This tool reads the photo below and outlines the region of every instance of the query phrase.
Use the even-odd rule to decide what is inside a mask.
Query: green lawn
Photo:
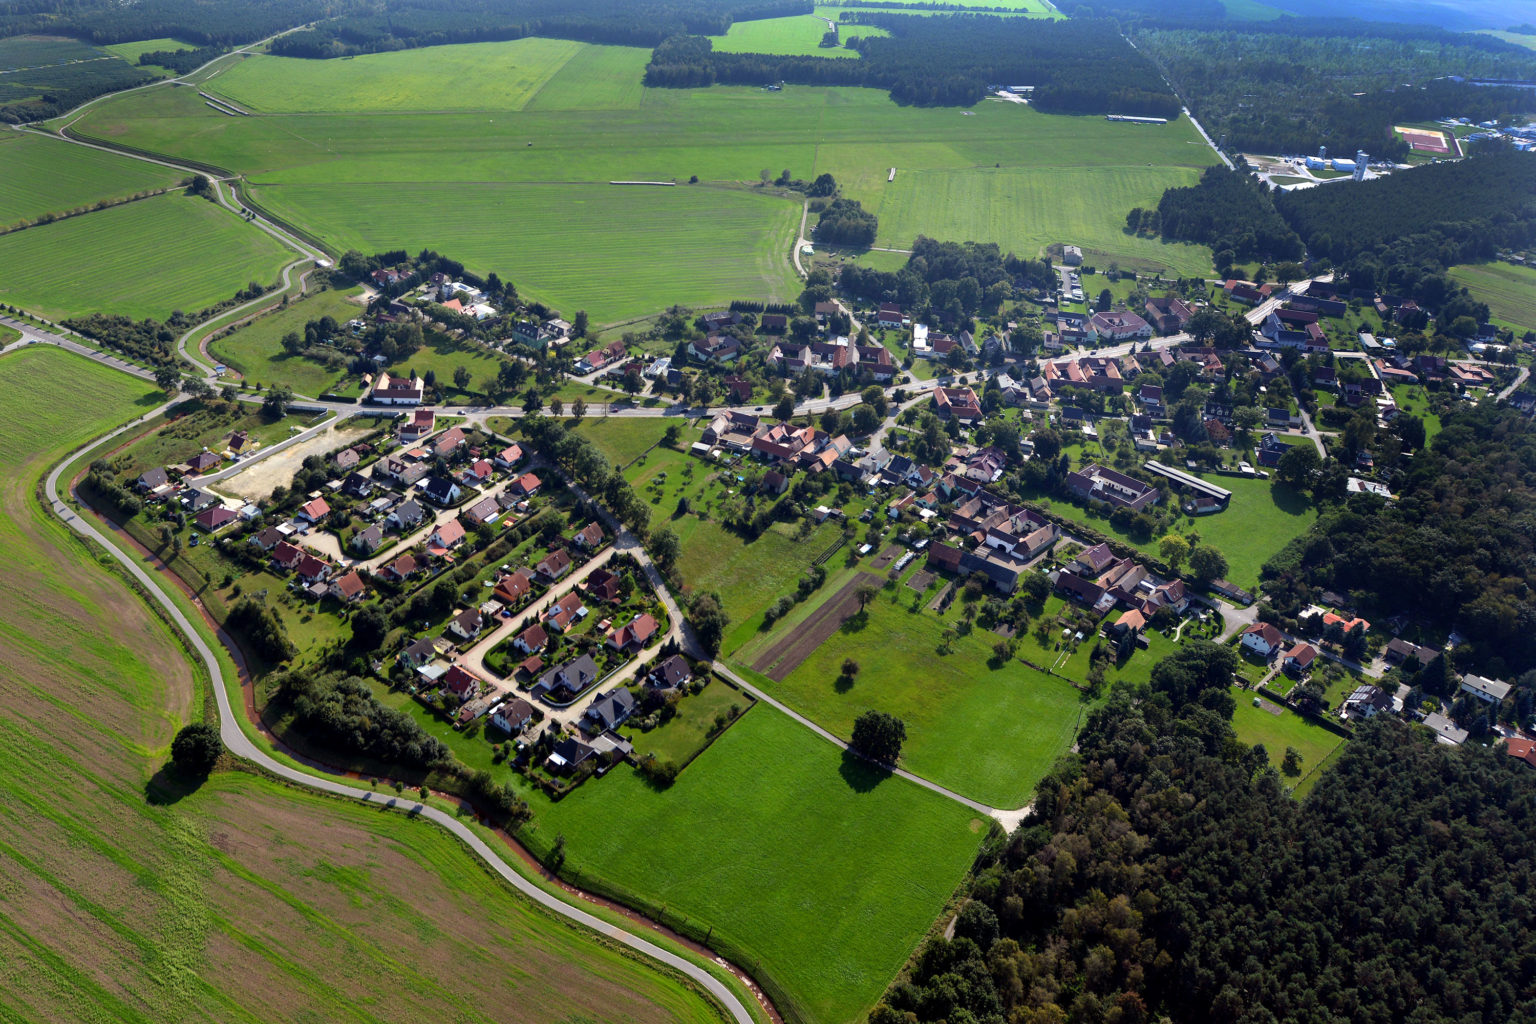
[[[1515,328],[1517,334],[1536,329],[1536,268],[1524,267],[1503,263],[1482,264],[1458,266],[1451,269],[1450,276],[1459,283],[1469,288],[1476,299],[1487,303],[1495,322]]]
[[[1236,706],[1233,717],[1233,726],[1239,741],[1246,745],[1263,744],[1273,766],[1279,771],[1287,747],[1294,747],[1302,754],[1301,778],[1281,775],[1287,786],[1306,780],[1345,741],[1342,737],[1286,709],[1277,715],[1261,707],[1253,707],[1254,693],[1234,687],[1232,693]]]
[[[1401,411],[1418,417],[1424,421],[1426,442],[1432,440],[1442,427],[1440,418],[1431,406],[1427,390],[1421,384],[1396,384],[1390,386],[1390,391],[1397,406]]]
[[[725,36],[712,37],[713,49],[722,52],[777,54],[859,59],[860,53],[842,46],[823,48],[818,45],[827,29],[827,21],[813,15],[798,15],[789,17],[734,22]],[[857,36],[886,36],[888,31],[876,27],[859,25],[842,28],[840,39],[845,40]]]
[[[901,763],[912,771],[973,798],[1003,808],[1025,804],[1037,781],[1072,743],[1081,709],[1078,692],[1062,679],[1051,677],[1013,660],[994,669],[989,663],[998,636],[980,628],[954,640],[949,654],[939,653],[942,632],[959,624],[961,602],[957,599],[943,618],[927,609],[927,596],[912,610],[916,593],[904,585],[880,593],[861,616],[854,617],[780,683],[753,674],[759,686],[838,735],[847,738],[858,715],[873,708],[902,718],[908,732]],[[758,636],[732,655],[738,670],[749,671],[754,659],[778,639],[799,630],[803,615],[795,614],[771,633]],[[845,657],[856,660],[861,667],[851,686],[839,681]],[[832,598],[840,584],[831,578],[817,597]]]
[[[0,300],[52,317],[93,312],[121,314],[133,318],[163,318],[176,309],[196,311],[228,298],[252,281],[272,285],[291,254],[268,235],[207,200],[178,194],[158,197],[0,236],[0,265],[8,269],[0,281]]]
[[[317,397],[338,380],[339,375],[314,360],[289,355],[281,346],[281,337],[291,331],[303,335],[306,322],[328,315],[343,324],[362,313],[363,307],[350,299],[361,290],[352,289],[347,291],[328,290],[316,293],[275,312],[252,321],[229,336],[212,342],[208,346],[210,353],[249,379],[265,385],[286,384],[302,395]]]
[[[514,41],[404,50],[329,61],[263,56],[241,62],[210,83],[210,90],[256,112],[280,113],[482,110],[512,111],[521,109],[582,47],[578,42],[542,38],[526,38]]]
[[[1207,479],[1234,493],[1227,511],[1180,521],[1175,531],[1185,535],[1198,532],[1201,543],[1216,547],[1229,561],[1228,579],[1248,590],[1256,587],[1261,565],[1293,538],[1306,531],[1317,517],[1317,511],[1310,501],[1283,488],[1272,487],[1270,481],[1228,476],[1206,475]],[[1159,540],[1140,541],[1114,527],[1107,517],[1064,501],[1051,501],[1050,510],[1156,556]]]
[[[462,365],[471,372],[471,390],[480,388],[487,378],[496,376],[504,362],[503,358],[473,340],[460,341],[434,332],[427,335],[427,344],[410,356],[402,359],[388,369],[390,373],[424,375],[430,371],[434,372],[439,388],[452,389],[456,369]]]
[[[627,417],[593,418],[588,417],[575,426],[576,432],[588,438],[616,468],[625,466],[659,443],[667,430],[674,425],[686,427],[686,421],[671,418]]]
[[[584,784],[557,804],[535,798],[535,823],[524,831],[535,850],[547,849],[557,834],[565,837],[569,866],[586,885],[596,876],[631,893],[692,936],[710,931],[713,944],[774,986],[769,990],[787,1019],[842,1024],[861,1022],[964,876],[987,826],[970,811],[918,787],[842,759],[840,751],[768,706],[749,711],[688,767],[668,790],[655,791],[628,767]]]
[[[7,881],[0,950],[6,968],[5,1015],[18,1020],[105,1020],[149,1024],[174,1019],[261,1023],[275,1019],[343,1021],[450,1019],[541,1023],[552,1020],[717,1022],[717,1011],[679,981],[540,911],[485,870],[452,836],[424,822],[289,788],[258,774],[219,771],[199,787],[167,786],[161,772],[173,733],[211,699],[176,638],[128,587],[35,502],[34,488],[43,471],[68,449],[162,401],[141,382],[55,349],[38,347],[0,357],[0,383],[11,397],[1,409],[0,584],[11,597],[0,612],[0,751],[9,770],[0,775],[0,867]],[[387,1004],[380,999],[379,978],[390,978]]]
[[[707,746],[712,736],[717,716],[730,717],[733,706],[740,712],[750,708],[755,701],[730,684],[713,677],[701,692],[685,697],[679,702],[675,716],[667,722],[647,732],[627,727],[620,731],[634,744],[637,757],[653,753],[661,763],[669,762],[682,766]]]
[[[149,52],[174,52],[195,49],[193,45],[171,38],[158,38],[101,46],[103,50],[117,55],[131,63],[136,63],[140,56]]]
[[[62,213],[103,200],[121,197],[140,191],[171,186],[182,177],[169,169],[69,143],[46,136],[8,131],[0,135],[0,227],[52,213]]]
[[[1189,274],[1209,271],[1206,250],[1123,235],[1124,208],[1153,205],[1165,187],[1188,183],[1216,158],[1186,121],[1155,127],[1113,124],[1097,118],[1045,115],[1027,106],[987,100],[970,109],[902,107],[876,89],[797,87],[773,94],[751,86],[669,91],[639,87],[647,50],[578,46],[531,96],[520,85],[477,112],[447,109],[430,96],[413,111],[366,118],[339,111],[233,118],[209,112],[189,89],[155,90],[105,101],[86,115],[78,129],[151,150],[205,161],[250,175],[256,200],[313,231],[337,249],[423,248],[449,252],[478,272],[496,271],[526,293],[566,312],[585,307],[598,325],[654,311],[672,302],[709,306],[738,298],[791,299],[797,290],[786,256],[800,216],[797,204],[756,189],[762,168],[809,178],[826,171],[881,218],[882,243],[925,235],[991,241],[1030,256],[1050,242],[1075,241],[1098,260]],[[435,61],[461,61],[464,48],[440,47],[304,64],[296,73],[327,76],[326,85],[290,99],[277,58],[255,56],[215,80],[255,108],[269,89],[274,104],[355,104],[353,82],[375,62],[397,62],[410,83]],[[688,180],[696,174],[702,186],[667,188],[608,186],[610,180]],[[523,42],[483,44],[483,53],[513,60]],[[465,104],[486,103],[471,86]]]
[[[688,591],[703,590],[717,592],[734,628],[754,618],[782,594],[791,593],[813,560],[837,540],[841,528],[829,521],[818,526],[805,541],[794,540],[793,527],[778,522],[750,543],[715,522],[688,515],[669,523],[680,538],[682,549],[678,564]],[[734,638],[728,636],[725,648],[730,649]],[[839,563],[835,560],[828,565],[829,573]]]

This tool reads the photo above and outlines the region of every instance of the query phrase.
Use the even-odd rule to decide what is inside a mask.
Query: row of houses
[[[1190,594],[1182,579],[1164,580],[1133,559],[1118,557],[1103,543],[1084,549],[1066,566],[1050,574],[1053,589],[1102,616],[1118,607],[1124,610],[1113,627],[1116,632],[1140,631],[1151,618],[1165,608],[1181,615],[1189,606]]]

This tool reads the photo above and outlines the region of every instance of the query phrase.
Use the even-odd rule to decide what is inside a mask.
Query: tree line
[[[713,51],[710,40],[697,36],[670,38],[655,48],[644,79],[649,86],[690,88],[721,84],[768,85],[778,83],[861,86],[886,89],[899,104],[970,106],[984,97],[989,86],[1025,83],[1036,86],[1031,101],[1045,111],[1081,114],[1119,113],[1177,118],[1180,108],[1176,97],[1167,89],[1156,67],[1127,43],[1110,20],[1062,21],[970,15],[913,16],[872,10],[842,12],[847,35],[855,36],[859,24],[885,28],[891,36],[849,38],[862,60]]]
[[[981,313],[994,313],[1012,296],[1015,287],[1049,287],[1054,279],[1049,261],[1005,255],[995,243],[945,242],[918,235],[906,266],[897,272],[882,271],[851,264],[842,268],[838,283],[845,292],[875,302],[897,302],[910,312],[932,311],[950,325],[957,325]]]
[[[1166,190],[1154,211],[1133,210],[1127,221],[1127,229],[1137,233],[1161,234],[1164,238],[1205,244],[1213,250],[1217,267],[1255,260],[1298,260],[1305,252],[1300,238],[1277,212],[1267,189],[1245,170],[1229,170],[1222,166],[1207,167],[1196,185]]]
[[[1509,841],[1536,826],[1536,776],[1512,758],[1478,747],[1448,748],[1399,721],[1382,719],[1363,725],[1303,802],[1290,799],[1265,747],[1244,745],[1233,734],[1230,651],[1197,640],[1157,666],[1145,687],[1117,689],[1104,707],[1090,715],[1077,746],[1037,787],[1033,813],[1011,837],[986,844],[950,939],[929,939],[870,1016],[871,1024],[1085,1021],[1136,1024],[1158,1019],[1250,1024],[1459,1020],[1491,1023],[1532,1018],[1536,908],[1516,895],[1536,883],[1536,856],[1527,843]],[[1296,774],[1311,768],[1290,750],[1282,760]]]
[[[1447,76],[1536,79],[1536,54],[1492,37],[1453,33],[1425,26],[1393,25],[1346,20],[1283,18],[1273,21],[1193,27],[1147,27],[1135,32],[1136,44],[1157,61],[1211,135],[1231,150],[1309,156],[1325,145],[1333,155],[1351,157],[1361,148],[1376,158],[1405,159],[1410,149],[1392,129],[1395,124],[1451,115],[1483,120],[1521,113],[1529,107],[1529,93],[1516,89],[1475,87]]]
[[[812,13],[809,0],[639,0],[631,3],[618,0],[404,0],[381,10],[365,9],[286,36],[273,43],[273,53],[293,57],[328,58],[446,44],[509,40],[535,36],[569,39],[599,44],[653,47],[675,34],[723,35],[734,22]]]

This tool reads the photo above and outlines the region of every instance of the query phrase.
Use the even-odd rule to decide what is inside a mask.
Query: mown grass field
[[[353,289],[346,291],[326,290],[306,297],[272,314],[260,317],[226,337],[210,342],[209,352],[247,378],[262,384],[286,384],[300,394],[317,397],[337,380],[338,375],[316,361],[288,354],[281,345],[282,336],[291,331],[303,335],[305,324],[328,315],[343,324],[362,313],[363,307],[351,299],[361,291]]]
[[[955,6],[966,7],[1007,8],[1006,11],[987,10],[987,15],[1022,16],[1049,18],[1062,18],[1061,14],[1042,0],[955,0]],[[893,8],[864,8],[855,0],[850,1],[840,6],[818,4],[815,9],[816,15],[837,20],[843,11],[866,11],[874,13],[891,13]],[[912,7],[900,9],[897,13],[921,16],[947,15],[951,11]]]
[[[7,269],[0,281],[0,300],[52,317],[91,312],[115,313],[134,318],[163,318],[176,309],[195,311],[228,298],[253,280],[271,285],[289,254],[268,235],[242,222],[237,216],[202,199],[174,193],[0,236],[0,265]]]
[[[845,739],[858,715],[873,708],[902,718],[908,731],[901,764],[920,775],[993,806],[1015,807],[1027,802],[1036,782],[1071,744],[1082,707],[1077,690],[1062,679],[1048,676],[1016,661],[989,665],[997,635],[980,628],[953,639],[948,653],[939,653],[943,632],[960,624],[961,601],[957,600],[943,617],[927,608],[933,594],[922,598],[904,585],[885,590],[779,683],[751,673],[763,689]],[[748,672],[755,657],[779,639],[798,630],[805,614],[792,614],[776,629],[753,639],[733,654],[736,670]],[[840,588],[838,580],[832,580],[806,605],[806,615]],[[851,685],[839,681],[844,659],[853,658],[861,666]]]
[[[1317,517],[1317,509],[1305,497],[1272,488],[1270,481],[1224,476],[1208,476],[1214,483],[1233,492],[1231,503],[1226,511],[1181,522],[1175,531],[1183,534],[1199,533],[1200,543],[1216,547],[1226,558],[1230,567],[1227,579],[1249,590],[1256,586],[1262,564],[1292,539],[1307,530]],[[1106,517],[1067,502],[1036,499],[1049,504],[1050,510],[1156,556],[1159,540],[1141,541],[1115,528]]]
[[[788,17],[734,22],[725,36],[712,37],[713,49],[723,52],[777,54],[859,59],[860,53],[842,46],[823,48],[819,44],[827,29],[826,21],[812,14]],[[842,29],[840,37],[888,35],[886,30],[870,26]]]
[[[1279,770],[1287,747],[1295,747],[1302,756],[1301,775],[1306,777],[1321,766],[1331,753],[1345,741],[1342,737],[1288,710],[1283,710],[1278,716],[1263,708],[1253,706],[1254,693],[1234,687],[1232,693],[1236,706],[1233,716],[1233,726],[1239,741],[1247,745],[1262,743],[1273,767]],[[1296,777],[1281,775],[1288,786],[1299,782]]]
[[[113,199],[141,191],[175,185],[180,176],[166,168],[38,135],[8,132],[0,135],[0,227],[52,213],[61,213],[105,199]]]
[[[845,763],[839,750],[769,707],[759,705],[734,724],[686,769],[671,788],[657,792],[627,767],[581,787],[558,803],[535,799],[535,823],[527,832],[535,849],[546,848],[564,834],[570,867],[637,894],[653,909],[664,908],[668,924],[682,919],[691,935],[712,927],[713,940],[751,971],[754,965],[791,993],[801,1020],[845,1024],[861,1020],[930,926],[969,866],[987,825],[966,808],[893,777],[884,777],[858,762]]]
[[[582,44],[564,40],[527,38],[519,40],[406,50],[331,61],[265,56],[240,62],[210,82],[212,91],[254,111],[279,113],[481,110],[517,111],[576,54]]]
[[[0,412],[0,465],[7,470],[0,492],[0,583],[8,592],[0,635],[0,745],[8,770],[0,776],[0,869],[7,881],[0,935],[7,1015],[20,1020],[107,1020],[153,1024],[171,1019],[265,1022],[275,1019],[343,1021],[490,1020],[714,1021],[718,1014],[689,989],[540,912],[495,880],[443,831],[410,819],[288,789],[257,775],[222,771],[191,793],[156,777],[174,731],[201,707],[206,693],[181,648],[159,619],[36,504],[32,488],[47,466],[71,446],[162,401],[137,381],[53,349],[30,349],[0,357],[0,382],[12,396]]]
[[[743,297],[784,297],[795,290],[786,256],[798,219],[797,203],[762,195],[756,186],[762,169],[808,178],[827,171],[881,219],[881,241],[910,240],[919,232],[942,238],[990,240],[1027,255],[1052,242],[1078,242],[1099,261],[1188,274],[1208,271],[1206,250],[1123,236],[1125,209],[1153,205],[1165,187],[1189,183],[1216,158],[1186,121],[1154,127],[1042,114],[1027,106],[987,100],[970,109],[901,107],[880,90],[848,88],[645,90],[639,85],[647,50],[581,47],[536,90],[510,89],[499,109],[364,117],[338,111],[237,119],[214,114],[188,89],[154,90],[105,102],[82,119],[81,131],[151,150],[197,159],[251,175],[254,199],[315,232],[337,249],[438,248],[480,272],[495,270],[526,293],[566,311],[585,307],[599,325],[678,303],[709,305]],[[306,64],[305,74],[326,74],[343,95],[372,60],[400,60],[408,82],[461,48],[448,47]],[[270,57],[253,57],[216,80],[252,83],[238,99],[260,108],[259,85],[277,79]],[[696,174],[703,185],[671,189],[607,186],[609,180],[688,180]],[[510,53],[516,44],[497,43],[486,53]]]
[[[158,38],[101,46],[101,49],[121,57],[130,63],[136,63],[141,55],[150,52],[167,52],[182,51],[196,48],[192,45],[172,38],[162,37]]]
[[[1536,269],[1503,263],[1488,263],[1458,266],[1451,269],[1450,276],[1459,283],[1469,288],[1476,299],[1487,303],[1495,322],[1515,328],[1518,333],[1536,329]]]
[[[428,343],[412,355],[389,367],[389,372],[404,375],[411,373],[422,376],[430,372],[434,373],[440,386],[446,390],[454,388],[454,372],[462,366],[471,372],[470,390],[478,389],[488,376],[495,376],[500,370],[502,359],[473,341],[458,341],[446,335],[428,335]]]
[[[668,428],[683,421],[666,418],[644,418],[632,417],[594,418],[588,417],[573,427],[577,432],[591,440],[616,468],[625,466],[654,446],[660,443]]]

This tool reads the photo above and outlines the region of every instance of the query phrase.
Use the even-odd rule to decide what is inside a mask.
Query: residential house
[[[187,463],[187,471],[192,474],[203,474],[221,465],[223,460],[220,455],[204,450],[191,457]]]
[[[1224,289],[1228,297],[1237,302],[1248,305],[1258,305],[1264,300],[1264,296],[1260,293],[1257,287],[1248,282],[1233,280],[1225,281]]]
[[[492,463],[484,459],[478,459],[460,473],[459,482],[467,487],[481,487],[488,483],[493,475]]]
[[[368,398],[375,403],[387,405],[405,405],[412,406],[421,404],[425,390],[425,382],[420,378],[410,378],[394,377],[387,373],[380,373]]]
[[[432,532],[429,538],[429,547],[434,553],[449,551],[458,546],[465,540],[466,532],[459,520],[455,519],[439,523]]]
[[[1459,745],[1467,739],[1469,734],[1467,730],[1459,728],[1450,718],[1438,712],[1427,714],[1422,723],[1435,733],[1437,742],[1448,745]]]
[[[648,613],[640,613],[629,623],[617,628],[610,633],[607,642],[608,646],[621,651],[643,649],[656,634],[659,625],[654,617]]]
[[[904,316],[901,306],[891,303],[883,303],[879,308],[876,319],[877,325],[882,328],[901,328],[904,324]]]
[[[188,488],[182,499],[183,503],[194,513],[211,506],[221,504],[223,499],[212,491],[193,488]]]
[[[654,667],[647,678],[650,685],[660,689],[674,689],[682,686],[692,680],[692,672],[687,661],[680,655],[675,654],[664,660]]]
[[[507,489],[520,498],[529,498],[538,493],[542,486],[540,479],[534,473],[525,473],[509,484]]]
[[[431,441],[431,453],[436,457],[446,459],[450,458],[454,453],[467,444],[467,436],[461,427],[455,426],[443,432]]]
[[[169,486],[169,474],[164,466],[156,466],[145,471],[136,479],[135,486],[139,491],[153,492]]]
[[[731,363],[742,354],[742,346],[738,339],[730,335],[722,334],[709,334],[705,338],[693,341],[689,348],[690,355],[697,361],[705,363]]]
[[[597,666],[590,654],[583,654],[575,660],[548,670],[531,689],[533,697],[546,697],[557,703],[568,703],[595,683],[598,675]]]
[[[332,463],[337,470],[343,472],[351,470],[359,464],[361,458],[357,451],[352,448],[348,448],[336,453],[332,458]]]
[[[553,583],[568,574],[572,567],[572,560],[569,554],[563,549],[555,549],[535,566],[535,574],[547,584]]]
[[[759,323],[759,333],[782,333],[788,329],[788,317],[783,314],[776,314],[766,313],[761,316]]]
[[[409,667],[418,668],[430,662],[436,657],[437,653],[435,642],[431,638],[423,637],[415,640],[404,647],[398,657],[399,661]]]
[[[379,472],[405,486],[409,486],[423,479],[430,471],[430,466],[425,462],[403,456],[391,455],[384,458],[382,462],[375,465],[374,474],[376,478]]]
[[[354,535],[351,541],[351,547],[364,554],[373,554],[383,543],[383,530],[377,525],[370,525]]]
[[[330,587],[331,593],[344,603],[353,603],[362,597],[365,592],[365,586],[359,573],[354,570],[343,575],[332,582]]]
[[[1437,649],[1412,643],[1395,636],[1386,646],[1383,655],[1388,664],[1397,665],[1413,660],[1412,668],[1416,670],[1430,664],[1441,652]]]
[[[1159,334],[1166,335],[1175,334],[1182,330],[1195,313],[1194,309],[1182,299],[1176,296],[1169,296],[1160,298],[1149,298],[1145,304],[1147,318]]]
[[[497,454],[494,460],[497,467],[505,469],[512,469],[525,459],[525,452],[521,445],[514,443]]]
[[[324,581],[332,574],[334,567],[329,563],[313,554],[305,553],[300,558],[294,568],[295,575],[304,583],[311,584]]]
[[[206,532],[213,533],[238,519],[238,514],[234,511],[223,506],[212,506],[198,513],[194,518],[195,525]]]
[[[496,497],[485,497],[472,505],[462,513],[462,517],[475,525],[486,525],[494,522],[501,515],[502,509]]]
[[[1270,623],[1256,622],[1246,628],[1242,631],[1240,643],[1244,649],[1265,658],[1271,657],[1284,641],[1281,632]]]
[[[452,695],[462,702],[466,702],[475,698],[479,695],[483,687],[483,682],[460,666],[456,664],[449,667],[439,681],[444,692]]]
[[[1134,312],[1096,312],[1089,319],[1090,326],[1101,342],[1116,342],[1134,339],[1150,339],[1153,335],[1153,328],[1148,322]]]
[[[414,556],[410,554],[403,554],[383,570],[383,575],[392,580],[398,582],[404,581],[414,574],[419,568],[419,564]]]
[[[1532,766],[1536,766],[1536,741],[1522,737],[1516,736],[1507,738],[1505,742],[1505,752],[1509,755],[1518,759]]]
[[[942,418],[954,418],[962,422],[974,423],[984,419],[977,394],[969,387],[940,387],[933,390],[934,402],[937,414]]]
[[[567,737],[557,742],[553,747],[545,763],[546,770],[556,775],[570,775],[583,764],[596,756],[596,751],[590,746],[572,737]]]
[[[482,629],[482,617],[478,609],[470,608],[457,613],[447,624],[447,631],[463,641],[472,641],[478,637]]]
[[[272,561],[277,568],[286,572],[294,569],[305,556],[304,550],[285,540],[278,543],[272,551]]]
[[[625,688],[618,687],[596,698],[585,712],[582,725],[584,730],[592,732],[601,732],[615,729],[630,717],[636,708],[636,702],[631,692]]]
[[[490,718],[491,725],[512,736],[519,735],[532,719],[534,709],[532,704],[522,698],[513,698],[505,701],[492,712]]]
[[[401,425],[397,434],[402,444],[413,445],[432,433],[435,428],[435,412],[430,409],[417,409]]]
[[[1462,676],[1459,689],[1487,703],[1495,705],[1501,703],[1509,694],[1512,688],[1509,683],[1472,674]]]
[[[604,532],[601,526],[595,521],[575,533],[571,539],[571,543],[583,550],[589,552],[597,550],[602,544],[605,538]]]
[[[431,501],[441,506],[450,506],[459,499],[462,493],[461,489],[458,484],[446,477],[431,477],[422,484],[422,492]]]
[[[284,534],[274,527],[268,527],[250,536],[250,542],[265,552],[269,552],[285,540]]]
[[[1285,655],[1282,664],[1284,671],[1299,677],[1309,672],[1312,664],[1316,658],[1318,653],[1316,648],[1306,642],[1297,642]]]
[[[370,477],[365,476],[358,472],[352,472],[344,479],[341,489],[344,494],[360,499],[368,497],[372,492],[374,484]]]
[[[621,592],[621,576],[604,568],[599,568],[590,573],[581,586],[589,598],[612,604],[618,600]]]
[[[1160,385],[1144,384],[1138,389],[1137,399],[1141,404],[1154,411],[1161,411],[1163,407],[1163,389]]]
[[[525,570],[521,568],[499,577],[492,595],[509,608],[517,608],[532,591],[533,577]]]
[[[527,654],[536,654],[544,648],[548,640],[548,633],[540,623],[534,623],[522,631],[513,641],[514,646],[519,650]]]
[[[1381,688],[1373,684],[1364,684],[1355,688],[1343,702],[1341,709],[1342,716],[1353,719],[1367,719],[1381,713],[1387,713],[1395,710],[1391,695]]]
[[[557,632],[564,632],[578,620],[585,617],[587,612],[580,595],[573,590],[551,605],[544,616],[549,628]]]
[[[1159,496],[1155,487],[1110,469],[1091,464],[1080,470],[1068,474],[1066,482],[1070,492],[1086,500],[1103,502],[1117,508],[1127,508],[1133,511],[1138,511],[1155,503]]]
[[[321,522],[329,515],[331,510],[327,502],[322,498],[317,497],[304,504],[298,512],[298,517],[314,524]]]
[[[424,512],[419,503],[414,500],[407,500],[392,510],[386,518],[386,522],[394,529],[401,530],[412,528],[420,524],[424,517]]]

